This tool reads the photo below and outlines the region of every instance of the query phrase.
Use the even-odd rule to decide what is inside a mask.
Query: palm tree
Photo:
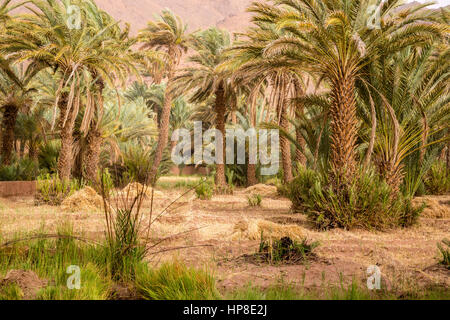
[[[366,87],[364,83],[358,83],[362,118],[370,127],[372,121],[368,111],[373,103],[376,113],[376,131],[374,147],[374,161],[380,173],[394,191],[398,192],[404,179],[405,172],[404,167],[410,163],[407,159],[413,157],[415,165],[421,166],[426,165],[425,160],[427,149],[446,139],[442,135],[444,129],[448,127],[449,117],[450,98],[448,84],[450,76],[449,67],[449,49],[439,52],[435,46],[431,46],[418,51],[408,48],[401,51],[389,59],[374,60],[367,70],[367,79],[375,88]],[[388,111],[384,110],[384,105],[388,106]],[[422,176],[427,171],[422,170]],[[410,174],[410,167],[406,173]]]
[[[156,178],[159,166],[163,157],[163,153],[168,143],[170,120],[170,114],[173,98],[170,89],[177,67],[180,62],[182,55],[187,52],[187,45],[186,26],[179,17],[174,15],[170,10],[163,10],[157,21],[153,21],[149,22],[146,28],[140,31],[138,38],[142,45],[141,49],[146,50],[152,50],[163,51],[166,55],[165,68],[167,80],[167,89],[165,93],[164,106],[159,121],[161,125],[159,135],[155,156],[152,167],[149,173],[149,180],[152,184],[156,182]]]
[[[10,15],[9,17],[9,12],[15,9],[20,7],[25,4],[29,2],[30,1],[23,1],[16,3],[12,4],[13,0],[3,0],[3,2],[0,6],[0,23],[2,23],[6,21],[11,19]]]
[[[15,67],[10,64],[10,61],[0,60],[3,67],[0,70],[0,108],[3,112],[1,132],[1,139],[2,143],[1,152],[2,165],[9,165],[11,161],[12,153],[15,140],[15,132],[17,117],[20,109],[24,110],[31,107],[33,88],[30,84],[36,74],[41,69],[37,64],[30,64],[26,66]]]
[[[84,178],[89,181],[96,182],[98,176],[97,174],[100,158],[100,152],[104,134],[100,127],[104,113],[103,98],[104,89],[108,83],[110,87],[115,88],[115,81],[121,81],[123,87],[130,72],[139,77],[139,73],[135,67],[135,62],[139,60],[139,56],[130,49],[134,45],[135,40],[129,37],[129,25],[123,31],[114,19],[105,12],[101,11],[96,5],[92,4],[88,7],[89,17],[94,29],[92,37],[97,38],[94,49],[98,50],[99,54],[96,65],[90,68],[92,80],[91,88],[88,92],[86,108],[80,129],[86,138],[86,150],[83,156]],[[120,107],[120,97],[118,97],[119,103]]]
[[[174,88],[179,91],[186,90],[192,90],[192,94],[189,101],[192,103],[199,103],[206,102],[211,99],[214,99],[215,125],[216,129],[221,132],[223,139],[226,135],[225,128],[225,121],[227,106],[235,96],[232,92],[235,90],[230,84],[229,78],[225,73],[218,70],[217,68],[224,60],[223,51],[229,47],[231,43],[229,32],[215,28],[210,28],[193,36],[192,46],[196,53],[189,57],[189,59],[193,66],[185,68],[176,77],[174,81]],[[216,156],[219,157],[216,166],[216,186],[220,189],[226,187],[224,154],[225,144],[220,145],[221,141],[216,136]],[[222,150],[218,151],[220,147]]]
[[[371,29],[368,25],[370,10],[367,10],[372,1],[366,0],[361,1],[333,0],[322,2],[312,2],[308,0],[276,0],[276,5],[256,3],[249,9],[256,14],[253,20],[272,24],[286,32],[266,47],[264,53],[265,58],[283,57],[294,66],[302,68],[327,80],[331,90],[332,103],[331,108],[331,164],[333,185],[339,189],[339,186],[353,179],[357,168],[356,146],[358,133],[358,122],[356,110],[355,81],[360,78],[363,67],[377,57],[394,53],[410,45],[419,46],[430,42],[435,34],[439,34],[443,27],[429,20],[420,11],[425,5],[416,6],[412,8],[398,11],[401,2],[396,0],[380,3],[380,29]]]
[[[166,86],[164,83],[160,84],[155,84],[150,87],[142,83],[134,82],[125,95],[126,98],[131,101],[139,101],[141,98],[151,110],[155,113],[157,126],[159,130],[161,125],[160,121],[163,108],[165,104],[164,97],[165,99]],[[183,96],[179,96],[172,102],[170,118],[170,132],[173,132],[178,129],[184,128],[188,129],[189,123],[192,113],[192,109]],[[175,142],[171,144],[171,151],[174,146]]]
[[[1,41],[0,47],[12,57],[22,61],[33,61],[52,68],[59,81],[54,106],[59,111],[58,126],[61,142],[61,149],[58,161],[58,173],[62,179],[69,179],[73,162],[73,134],[76,117],[81,108],[83,85],[90,83],[94,79],[99,89],[102,85],[102,81],[107,81],[113,85],[115,77],[123,77],[125,73],[124,62],[120,52],[122,45],[117,40],[125,40],[119,36],[109,40],[109,36],[118,34],[116,23],[96,7],[95,3],[91,1],[77,1],[70,4],[77,4],[85,18],[79,29],[70,27],[67,22],[71,16],[68,10],[69,3],[63,0],[57,1],[50,0],[38,1],[32,1],[34,14],[23,16]],[[96,99],[88,92],[86,108],[91,107],[94,103],[99,104],[101,113],[101,94],[97,92]],[[84,112],[87,117],[85,123],[87,128],[92,112]],[[106,21],[103,26],[98,21]],[[99,110],[96,106],[91,110]],[[53,127],[56,121],[54,117]]]
[[[223,64],[222,68],[233,71],[233,82],[245,84],[252,89],[250,101],[254,100],[264,86],[265,96],[277,114],[276,122],[284,132],[288,132],[290,128],[289,115],[292,109],[289,108],[291,99],[303,94],[303,87],[299,69],[286,63],[285,59],[277,57],[271,58],[267,58],[264,53],[267,46],[272,42],[282,36],[280,32],[273,24],[255,21],[255,26],[252,27],[244,34],[244,38],[237,42],[227,53],[228,61]],[[291,145],[285,135],[281,135],[280,139],[282,160],[283,176],[285,183],[289,182],[293,180],[292,168]],[[294,106],[301,111],[302,107],[298,105]]]

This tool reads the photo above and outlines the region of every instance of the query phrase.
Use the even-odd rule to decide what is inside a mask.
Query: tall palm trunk
[[[296,161],[298,165],[305,166],[306,166],[306,162],[307,160],[304,154],[304,151],[306,144],[305,140],[300,129],[296,129],[296,140],[298,144],[301,147],[296,149],[295,158]]]
[[[84,178],[92,183],[97,181],[98,166],[100,158],[101,148],[102,143],[103,139],[100,130],[93,124],[93,128],[89,130],[88,134],[86,138],[87,142],[87,149],[84,155],[84,161],[85,165],[84,172]]]
[[[332,133],[331,138],[331,157],[332,179],[334,186],[338,187],[351,181],[355,173],[357,165],[356,160],[357,121],[356,114],[355,83],[354,78],[345,74],[341,79],[332,82],[331,129]]]
[[[170,118],[172,102],[173,97],[170,91],[170,87],[172,80],[174,76],[174,67],[172,66],[168,74],[168,80],[166,89],[165,93],[163,109],[159,120],[160,126],[159,130],[159,134],[156,151],[152,166],[149,173],[148,177],[149,181],[152,185],[156,183],[157,176],[159,167],[162,160],[164,151],[167,146],[168,142],[170,122]]]
[[[15,137],[14,132],[19,108],[13,104],[8,104],[3,107],[4,111],[3,113],[2,128],[1,127],[2,133],[2,148],[1,153],[2,157],[2,165],[10,165],[11,163],[12,153],[14,145]]]
[[[285,132],[289,132],[289,128],[288,111],[287,101],[290,77],[286,77],[282,75],[277,74],[273,81],[273,86],[277,93],[274,97],[276,96],[275,102],[277,114],[280,116],[278,121],[279,125]],[[281,161],[282,161],[283,177],[285,183],[289,183],[293,180],[292,169],[292,161],[291,154],[290,141],[283,135],[280,136]]]
[[[306,142],[304,138],[300,127],[296,127],[295,134],[296,132],[296,141],[298,145],[301,148],[296,148],[295,160],[298,166],[299,165],[305,167],[306,165],[307,160],[305,155],[304,154],[305,150]],[[303,113],[303,106],[297,106],[297,110],[296,115],[299,120],[301,118],[300,117]]]
[[[73,162],[73,141],[74,143],[73,133],[75,121],[75,116],[73,111],[69,112],[67,119],[64,124],[64,116],[66,112],[68,105],[68,98],[67,94],[63,93],[59,102],[60,117],[58,125],[60,132],[61,144],[61,148],[59,156],[57,165],[59,177],[64,180],[70,179],[72,166]]]
[[[97,182],[97,176],[100,159],[101,148],[103,141],[102,134],[98,126],[98,121],[101,121],[99,117],[97,121],[94,114],[86,139],[87,145],[83,160],[84,164],[84,169],[83,174],[85,179],[93,183]],[[95,112],[98,116],[103,107],[103,93],[105,86],[104,82],[101,78],[96,82],[97,98]]]
[[[38,148],[35,141],[30,140],[29,145],[29,158],[34,161],[37,161],[39,155]]]
[[[280,138],[280,144],[283,170],[284,174],[284,182],[288,183],[293,180],[292,168],[291,147],[290,142],[287,138],[282,135]],[[280,127],[287,132],[289,131],[289,122],[287,116],[287,112],[286,107],[283,106],[281,116]]]
[[[226,188],[225,169],[225,163],[224,159],[225,151],[225,115],[226,111],[225,98],[225,94],[222,82],[217,89],[215,93],[215,101],[216,123],[216,129],[222,133],[223,140],[222,146],[216,136],[216,154],[221,147],[222,151],[222,159],[218,159],[218,163],[216,166],[216,174],[215,178],[216,186],[220,188]]]
[[[249,187],[257,184],[258,182],[256,175],[256,165],[254,164],[250,164],[250,162],[247,166],[247,186],[249,186]]]

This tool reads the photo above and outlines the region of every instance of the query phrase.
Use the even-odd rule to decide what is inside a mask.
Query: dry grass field
[[[375,232],[360,230],[335,230],[320,232],[312,228],[303,215],[290,213],[290,201],[270,192],[263,198],[261,206],[249,207],[246,190],[237,190],[233,195],[215,196],[210,200],[198,200],[193,191],[177,202],[151,225],[151,236],[154,243],[169,237],[147,256],[147,261],[155,267],[165,261],[180,260],[190,266],[207,269],[215,275],[220,289],[227,291],[251,284],[262,288],[271,286],[281,280],[307,288],[345,284],[355,281],[364,284],[367,278],[366,271],[369,266],[376,265],[381,268],[383,285],[387,288],[411,290],[427,286],[438,285],[447,288],[450,284],[449,271],[438,265],[439,253],[436,244],[450,235],[450,218],[421,218],[418,225],[408,229],[399,229],[386,232]],[[33,198],[13,199],[0,199],[0,231],[3,239],[13,238],[24,234],[41,232],[52,233],[62,224],[71,223],[77,235],[96,240],[103,238],[105,230],[105,219],[102,210],[74,211],[66,208],[47,206],[35,206]],[[257,228],[265,223],[273,228],[265,233],[270,236],[270,232],[278,232],[278,236],[288,235],[320,242],[314,258],[307,262],[295,264],[256,262],[248,258],[259,250],[259,234],[262,230],[244,230],[248,228]],[[172,201],[178,198],[185,190],[171,188],[169,192],[161,189],[154,202],[153,219]],[[150,203],[148,199],[144,204],[143,226],[149,225]],[[432,197],[449,210],[450,196]],[[288,231],[293,228],[293,234]]]

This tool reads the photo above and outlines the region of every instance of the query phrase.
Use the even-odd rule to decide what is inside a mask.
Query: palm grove
[[[279,0],[254,2],[247,10],[252,14],[251,25],[244,33],[231,35],[226,31],[215,28],[188,33],[188,28],[180,18],[166,9],[135,36],[130,35],[129,26],[118,22],[97,7],[94,1],[42,0],[15,2],[4,0],[0,7],[0,81],[1,159],[0,180],[31,180],[46,174],[64,180],[80,178],[95,185],[105,167],[152,184],[171,167],[170,153],[175,144],[170,143],[171,132],[180,128],[191,129],[193,121],[202,121],[203,129],[216,128],[225,135],[226,128],[274,128],[280,130],[281,170],[276,177],[261,177],[259,164],[215,165],[215,192],[228,192],[233,185],[253,185],[260,182],[280,184],[280,192],[292,199],[294,211],[305,213],[319,228],[340,227],[380,228],[412,225],[421,209],[411,207],[411,198],[421,193],[449,193],[449,36],[448,13],[443,10],[431,10],[425,5],[403,6],[402,1],[392,0],[379,4],[379,16],[374,27],[373,1],[329,0]],[[79,8],[80,24],[75,27],[70,24],[74,5]],[[11,13],[19,6],[23,7],[20,15]]]

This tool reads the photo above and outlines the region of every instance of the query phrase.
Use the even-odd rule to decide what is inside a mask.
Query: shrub
[[[40,146],[39,153],[39,166],[43,172],[52,174],[56,174],[57,170],[57,165],[59,154],[61,147],[61,140],[51,140],[46,143]]]
[[[262,200],[262,199],[261,195],[257,194],[253,194],[247,197],[249,206],[253,207],[260,206],[261,206]]]
[[[450,175],[444,161],[438,161],[433,165],[426,176],[424,180],[425,189],[427,194],[436,195],[441,195],[446,194],[450,192]]]
[[[36,203],[39,204],[60,205],[65,199],[84,187],[85,187],[85,183],[82,181],[74,179],[68,180],[64,180],[60,179],[58,175],[52,175],[47,174],[38,178],[37,186]]]
[[[163,264],[159,269],[155,270],[146,268],[140,271],[136,280],[136,285],[139,293],[144,299],[153,300],[206,300],[219,298],[220,296],[216,289],[214,277],[206,271],[189,268],[180,262],[176,262]]]
[[[140,146],[132,144],[133,145],[128,145],[122,153],[123,161],[124,165],[126,169],[127,178],[131,178],[142,184],[148,184],[148,174],[152,166],[153,162],[156,144],[151,148],[143,148]],[[158,171],[158,177],[169,172],[172,165],[170,158],[170,153],[166,150],[163,155],[163,158],[160,164]]]
[[[105,193],[110,194],[112,190],[113,190],[115,186],[114,184],[114,180],[111,175],[108,168],[98,172],[98,179],[100,182],[100,186],[94,186],[97,192],[101,195],[102,191],[107,192]]]
[[[299,175],[289,186],[289,196],[293,204],[293,211],[305,213],[308,217],[319,229],[340,228],[349,229],[357,227],[380,230],[401,226],[406,227],[414,224],[424,208],[413,208],[411,199],[399,194],[394,194],[389,186],[373,172],[360,173],[350,184],[344,186],[337,193],[327,181],[327,177],[307,169],[299,171]]]
[[[204,182],[203,182],[196,187],[195,190],[197,197],[198,198],[202,200],[209,200],[212,198],[213,192],[213,187],[210,183]]]
[[[450,269],[450,241],[446,239],[445,238],[442,242],[442,244],[440,243],[437,245],[440,252],[442,256],[442,260],[439,262],[448,269]]]
[[[281,262],[296,263],[307,260],[307,258],[312,256],[313,250],[319,246],[319,242],[314,242],[310,243],[306,238],[301,242],[293,240],[288,237],[284,237],[279,240],[275,240],[271,241],[267,240],[261,240],[259,250],[259,255],[265,257],[263,258],[269,262]]]

